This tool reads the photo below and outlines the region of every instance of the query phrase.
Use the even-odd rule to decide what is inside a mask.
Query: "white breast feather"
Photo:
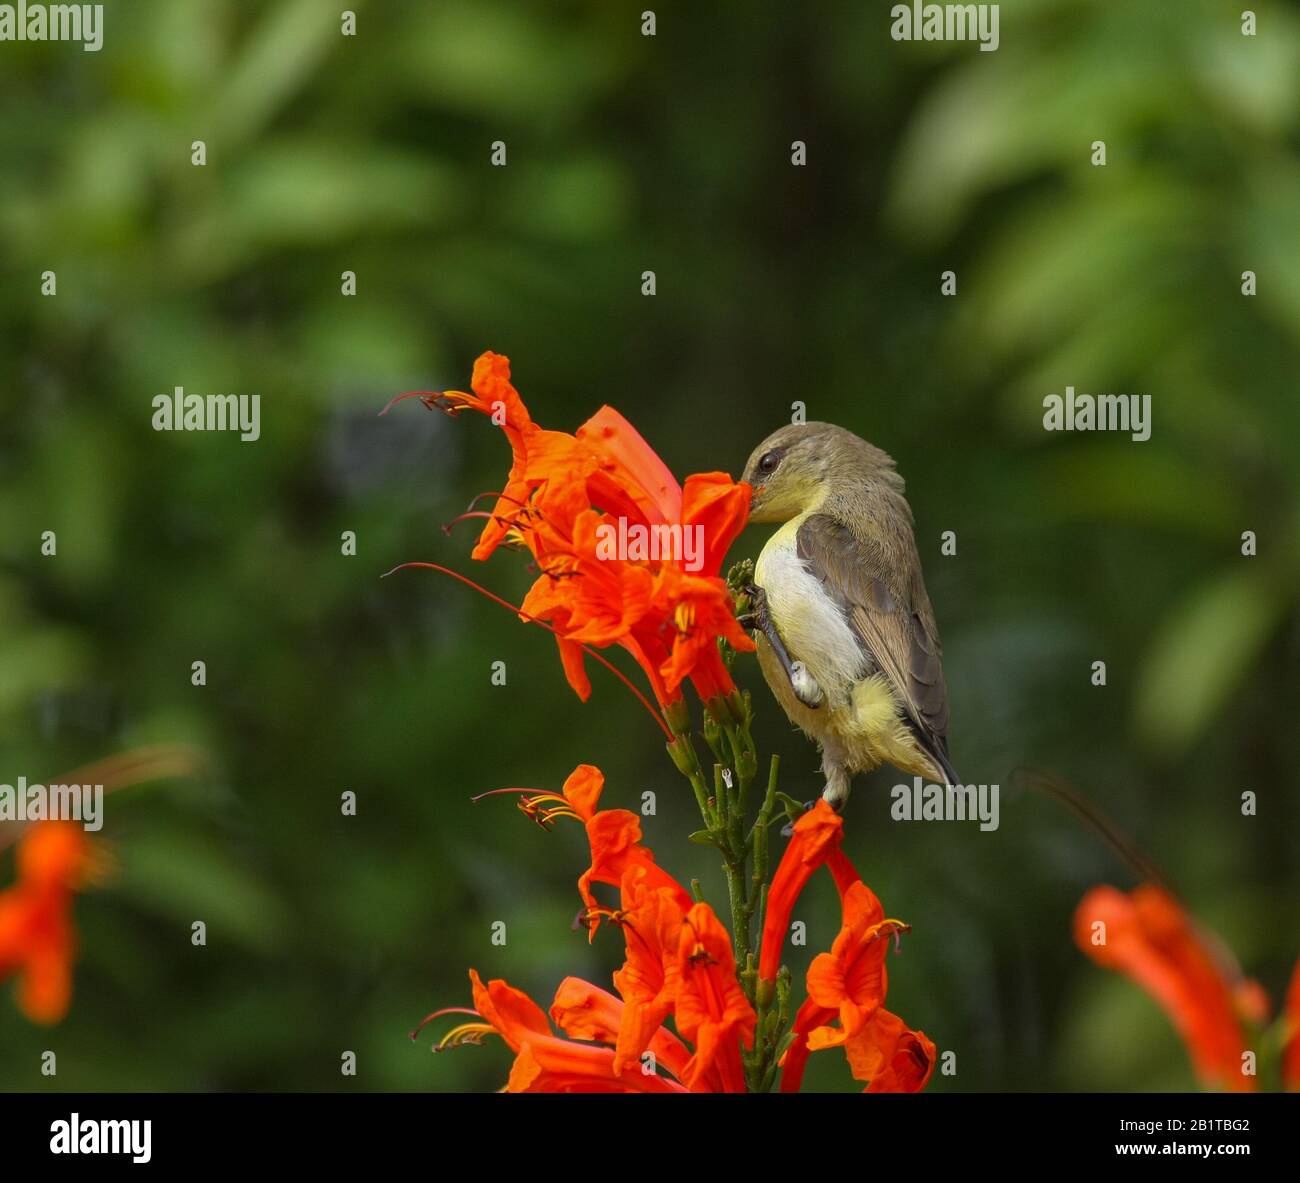
[[[802,519],[796,519],[781,527],[764,548],[755,567],[755,582],[766,591],[770,611],[792,660],[802,661],[834,705],[844,702],[853,686],[867,671],[868,661],[842,611],[797,553],[796,534]]]

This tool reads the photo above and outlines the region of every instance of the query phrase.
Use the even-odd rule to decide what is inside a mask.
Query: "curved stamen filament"
[[[454,527],[461,522],[472,519],[493,520],[499,520],[494,515],[486,511],[467,510],[444,523],[441,528],[445,535],[450,536]]]
[[[444,405],[438,400],[445,400],[448,395],[455,395],[461,392],[449,392],[411,391],[393,397],[378,414],[384,417],[394,405],[411,398],[418,398],[429,409],[443,409],[448,413],[454,415],[465,409],[465,405]],[[461,394],[462,399],[468,397]]]
[[[526,502],[502,492],[490,491],[484,491],[474,496],[466,508],[472,511],[479,501],[493,496],[499,500],[509,501],[518,506],[526,513],[541,516]]]
[[[515,788],[506,788],[484,792],[470,799],[475,802],[485,797],[510,793],[522,794],[517,806],[520,811],[544,828],[549,830],[556,819],[566,817],[579,821],[583,820],[574,810],[568,799],[558,794],[538,790]]]
[[[901,948],[901,934],[911,931],[911,926],[900,920],[889,918],[873,926],[869,933],[868,940],[869,944],[882,939],[889,939],[892,935],[894,942],[894,950],[897,954]]]
[[[534,820],[543,828],[549,830],[556,819],[566,817],[576,820],[580,820],[577,814],[570,808],[566,806],[539,810],[535,808],[537,804],[536,800],[525,799],[520,801],[518,807],[520,811]]]
[[[410,1038],[416,1041],[424,1028],[431,1022],[447,1014],[459,1014],[470,1015],[477,1019],[481,1017],[477,1011],[471,1008],[461,1007],[446,1007],[435,1011],[424,1017],[410,1033]]]
[[[594,927],[604,920],[620,925],[625,924],[625,913],[619,909],[594,905],[585,909],[580,918],[584,927]]]

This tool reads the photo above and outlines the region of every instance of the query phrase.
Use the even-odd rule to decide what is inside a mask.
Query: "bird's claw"
[[[802,704],[810,709],[818,709],[826,698],[817,681],[801,661],[793,661],[790,667],[789,674],[791,685],[796,696]]]
[[[767,629],[767,612],[766,595],[762,588],[751,582],[742,588],[742,594],[748,602],[748,610],[737,617],[738,623],[747,631],[758,631]]]
[[[822,799],[828,803],[837,814],[842,813],[847,803],[848,797],[848,787],[829,783],[823,790]]]

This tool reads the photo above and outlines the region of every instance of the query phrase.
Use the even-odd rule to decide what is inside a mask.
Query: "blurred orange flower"
[[[19,1006],[31,1021],[47,1024],[58,1023],[68,1011],[72,990],[72,966],[78,943],[71,913],[76,892],[103,878],[112,863],[103,846],[89,840],[82,825],[66,821],[48,820],[0,826],[0,853],[16,838],[17,882],[0,893],[0,981],[17,975]],[[86,786],[97,785],[106,793],[131,784],[192,773],[200,762],[198,753],[178,746],[158,745],[125,751],[63,775],[61,782]]]
[[[91,879],[94,865],[90,843],[81,827],[68,822],[46,821],[31,825],[20,838],[17,850],[18,881],[0,894],[0,981],[16,974],[19,980],[18,1004],[30,1020],[44,1024],[55,1024],[63,1018],[70,1004],[76,937],[71,915],[74,894]]]
[[[1087,893],[1075,910],[1074,937],[1079,948],[1101,966],[1120,972],[1140,986],[1158,1003],[1182,1036],[1199,1077],[1207,1086],[1241,1092],[1255,1090],[1255,1077],[1243,1071],[1246,1041],[1241,1018],[1261,1021],[1268,1006],[1258,985],[1225,964],[1227,958],[1201,934],[1182,905],[1162,887],[1147,883],[1126,894],[1111,886],[1098,886]]]

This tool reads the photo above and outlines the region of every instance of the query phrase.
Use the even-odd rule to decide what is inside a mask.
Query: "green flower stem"
[[[689,734],[680,735],[666,746],[670,756],[675,765],[690,782],[695,793],[702,818],[707,828],[711,831],[718,829],[718,822],[714,807],[710,805],[708,792],[693,742]]]
[[[760,932],[766,911],[770,872],[769,831],[781,795],[777,792],[779,758],[771,757],[765,795],[751,827],[746,831],[750,792],[757,777],[758,761],[752,734],[752,709],[748,695],[735,694],[706,702],[703,737],[714,760],[711,786],[696,751],[691,720],[683,702],[671,704],[663,713],[674,738],[666,747],[675,765],[691,783],[705,828],[692,839],[716,846],[722,855],[729,900],[733,945],[738,979],[756,1014],[754,1045],[742,1055],[749,1091],[769,1091],[774,1085],[780,1053],[788,1045],[790,976],[783,968],[775,984],[758,982],[754,938],[756,917]],[[703,899],[698,882],[692,880],[692,896],[698,901]]]
[[[751,958],[750,926],[748,917],[744,871],[744,862],[737,863],[724,855],[724,868],[726,873],[733,931],[733,945],[738,969],[746,966]],[[747,995],[753,1003],[752,993],[747,990]]]

